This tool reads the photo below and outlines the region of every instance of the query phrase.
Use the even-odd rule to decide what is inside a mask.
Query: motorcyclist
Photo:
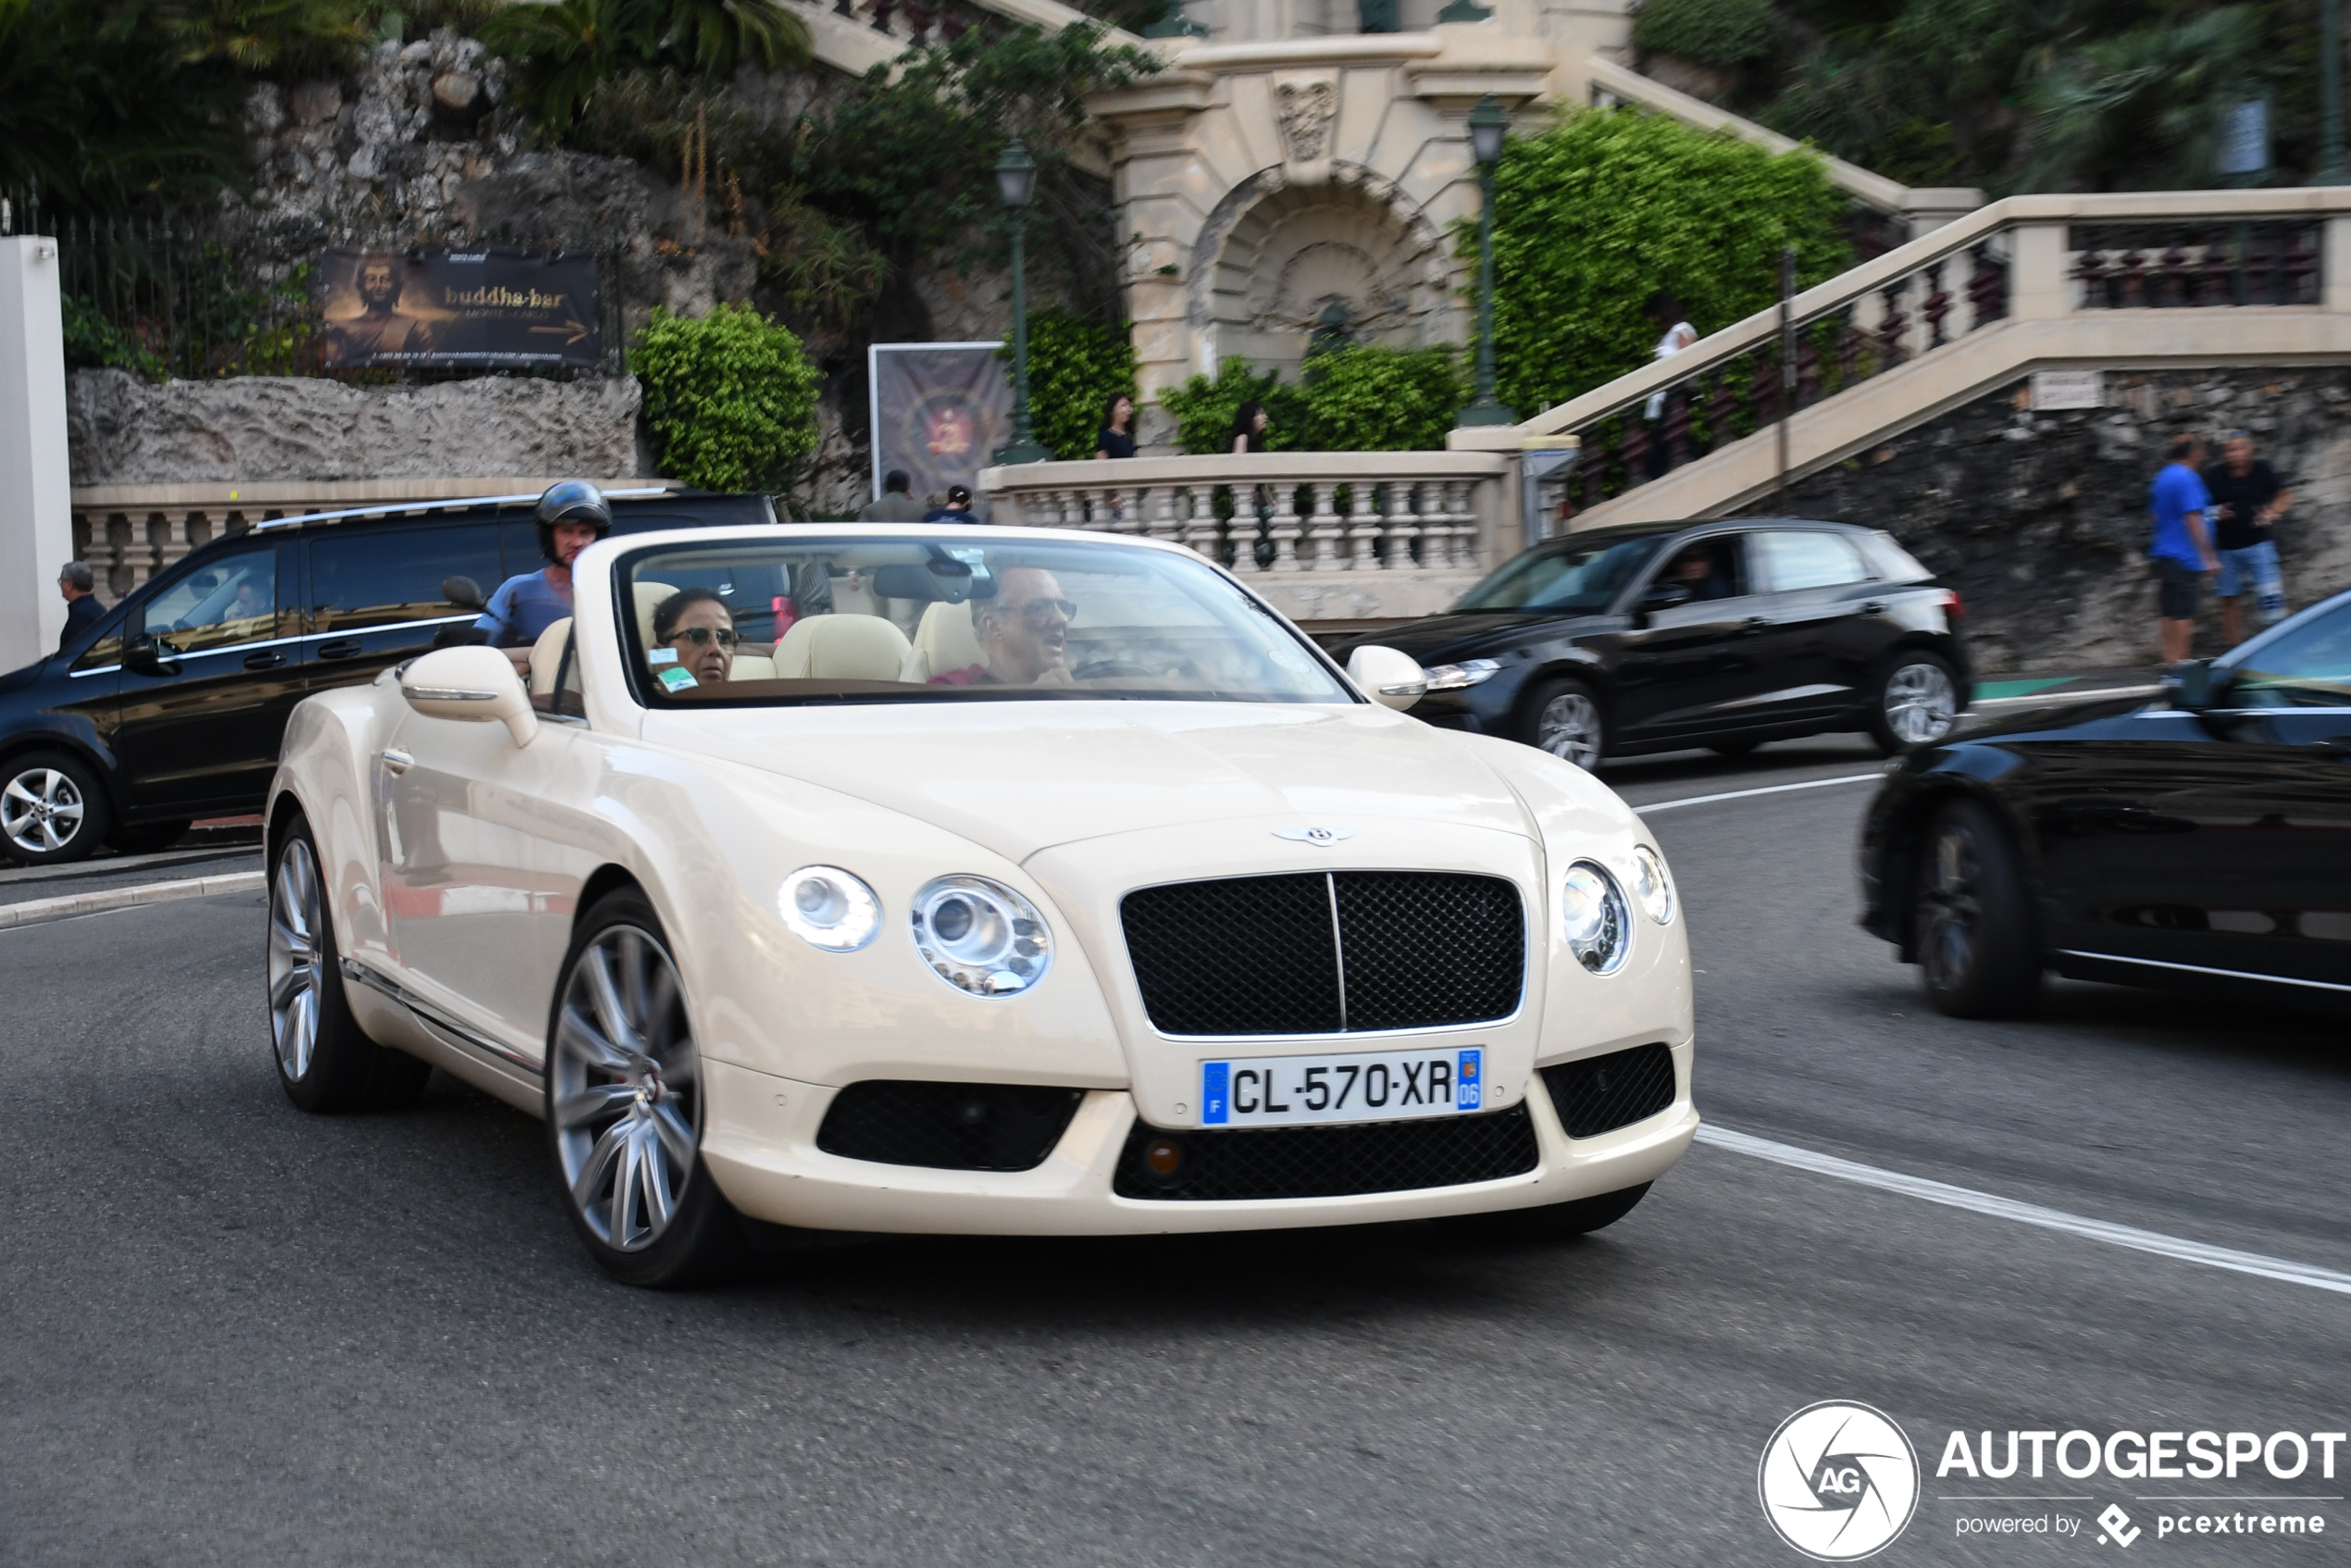
[[[509,579],[491,595],[474,627],[493,645],[508,651],[519,667],[527,668],[529,649],[552,624],[573,615],[572,563],[583,549],[607,534],[613,522],[610,505],[596,486],[582,480],[564,480],[548,488],[536,507],[537,534],[547,566]]]

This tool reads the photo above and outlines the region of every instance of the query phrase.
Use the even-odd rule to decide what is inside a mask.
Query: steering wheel
[[[1152,678],[1161,673],[1137,661],[1114,658],[1105,658],[1077,666],[1073,670],[1073,678],[1082,680],[1119,677],[1133,677]]]

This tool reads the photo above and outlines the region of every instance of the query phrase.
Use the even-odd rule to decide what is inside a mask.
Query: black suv
[[[81,859],[105,842],[130,852],[171,842],[194,818],[256,812],[263,804],[292,707],[309,692],[363,681],[463,630],[476,616],[459,579],[488,593],[509,577],[541,566],[531,498],[493,498],[275,519],[205,543],[135,591],[54,655],[0,678],[0,852],[32,865]],[[612,496],[616,533],[776,522],[767,497],[664,492]]]
[[[1412,714],[1437,725],[1517,739],[1588,767],[1603,757],[1703,746],[1735,755],[1769,740],[1835,730],[1867,730],[1889,753],[1942,739],[1968,703],[1970,669],[1957,629],[1961,602],[1886,533],[1851,525],[1797,519],[1744,519],[1600,528],[1536,546],[1505,563],[1443,616],[1359,638],[1334,651],[1343,659],[1356,643],[1384,643],[1413,655],[1429,672],[1429,691]]]

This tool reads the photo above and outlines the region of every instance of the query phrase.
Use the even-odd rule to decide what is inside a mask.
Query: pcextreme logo
[[[1782,1539],[1799,1553],[1822,1562],[1848,1562],[1869,1557],[1894,1542],[1909,1524],[1919,1500],[1921,1471],[1915,1450],[1899,1426],[1874,1407],[1846,1401],[1822,1401],[1800,1410],[1783,1422],[1766,1443],[1758,1471],[1759,1496],[1766,1518]]]

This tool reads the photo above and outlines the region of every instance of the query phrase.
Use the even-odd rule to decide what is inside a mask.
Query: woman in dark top
[[[1103,425],[1098,435],[1098,449],[1094,455],[1096,459],[1130,458],[1137,453],[1131,429],[1135,409],[1132,398],[1124,392],[1113,395],[1106,407]]]
[[[1266,450],[1265,432],[1271,422],[1263,402],[1251,401],[1242,404],[1237,412],[1233,427],[1231,450],[1235,453],[1262,453]]]

